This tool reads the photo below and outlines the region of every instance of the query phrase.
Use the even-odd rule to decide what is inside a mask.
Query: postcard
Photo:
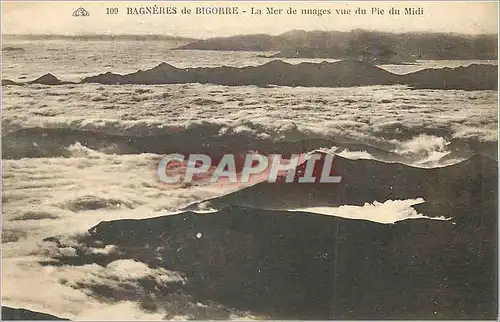
[[[498,314],[498,5],[496,1],[373,2],[363,1],[2,1],[2,320],[385,320],[497,320]]]

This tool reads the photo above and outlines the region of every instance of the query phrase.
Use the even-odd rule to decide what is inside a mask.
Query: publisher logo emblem
[[[90,16],[90,13],[85,9],[81,7],[77,9],[71,14],[75,17],[86,17]]]

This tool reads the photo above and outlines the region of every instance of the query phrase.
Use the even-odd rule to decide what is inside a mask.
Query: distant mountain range
[[[488,90],[497,89],[498,67],[493,65],[481,65],[475,64],[465,67],[434,69],[427,69],[404,75],[394,74],[369,63],[355,60],[348,60],[333,62],[289,64],[279,60],[275,60],[259,66],[233,67],[226,66],[209,68],[177,68],[165,62],[151,69],[122,75],[109,72],[85,78],[79,83],[95,83],[111,85],[122,84],[143,84],[147,85],[160,84],[206,83],[231,86],[243,86],[247,85],[268,86],[340,87],[379,85],[407,85],[414,88],[441,89]],[[25,83],[18,83],[11,80],[2,80],[2,85],[42,84],[53,85],[72,84],[60,80],[52,74],[46,74],[33,81]]]
[[[110,34],[100,34],[78,35],[66,35],[38,34],[24,35],[8,34],[3,36],[4,39],[31,40],[71,40],[94,41],[102,41],[119,40],[128,41],[132,40],[139,41],[144,41],[148,40],[157,41],[168,41],[191,42],[198,40],[194,38],[155,34],[145,35],[121,34],[114,35]]]
[[[331,31],[309,31],[296,30],[273,36],[264,34],[242,35],[227,37],[219,37],[193,41],[176,49],[184,49],[238,51],[280,51],[272,58],[307,58],[358,59],[381,64],[393,64],[423,60],[496,60],[498,56],[497,41],[497,35],[465,35],[445,33],[403,33],[399,34],[384,32],[360,30],[354,30],[349,32]]]
[[[468,35],[449,33],[393,33],[358,29],[349,32],[316,30],[312,31],[294,30],[278,35],[259,34],[241,35],[203,39],[156,34],[146,35],[135,35],[127,34],[117,35],[105,34],[83,35],[55,35],[45,34],[23,35],[8,34],[2,36],[6,40],[12,39],[31,40],[61,40],[106,41],[118,40],[129,41],[174,41],[182,43],[177,49],[227,51],[274,51],[278,53],[268,56],[272,58],[312,58],[353,59],[362,60],[376,64],[397,64],[410,63],[416,60],[496,60],[498,56],[497,40],[498,36],[493,34],[481,35]]]

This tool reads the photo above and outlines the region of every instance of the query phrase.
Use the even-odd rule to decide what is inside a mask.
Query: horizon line
[[[476,37],[485,36],[497,36],[499,32],[493,33],[482,33],[478,34],[454,32],[450,31],[411,31],[399,32],[387,31],[372,29],[356,28],[350,30],[318,29],[304,30],[306,29],[292,29],[278,34],[274,34],[262,32],[250,33],[242,33],[231,35],[225,35],[210,37],[186,36],[174,34],[148,33],[125,33],[121,34],[113,33],[83,33],[77,34],[47,33],[2,33],[2,37],[60,37],[67,38],[90,37],[97,37],[101,36],[110,37],[157,37],[180,38],[196,40],[200,40],[214,38],[227,38],[241,36],[264,35],[275,37],[280,36],[292,32],[328,32],[349,33],[357,31],[374,32],[386,34],[400,35],[417,34],[432,34],[451,35]]]

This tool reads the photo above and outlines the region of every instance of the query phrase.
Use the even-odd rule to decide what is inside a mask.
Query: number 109
[[[118,14],[118,9],[117,7],[114,7],[110,8],[106,8],[106,14],[110,15],[111,14]]]

